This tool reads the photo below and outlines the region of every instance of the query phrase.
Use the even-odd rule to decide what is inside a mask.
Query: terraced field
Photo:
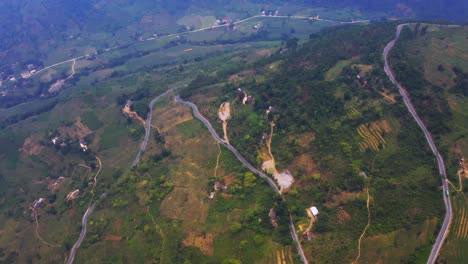
[[[266,262],[268,264],[291,264],[295,263],[293,257],[295,254],[293,251],[292,246],[284,246],[286,247],[278,248],[274,251],[273,255],[270,256]]]
[[[382,146],[384,149],[387,143],[383,134],[391,132],[391,128],[387,121],[384,119],[377,121],[373,122],[368,125],[364,124],[360,125],[357,129],[358,134],[365,140],[360,143],[359,147],[361,152],[365,152],[368,148],[378,152]]]
[[[453,201],[454,217],[451,232],[448,239],[445,247],[441,255],[441,259],[447,263],[466,263],[468,260],[468,251],[466,250],[468,247],[468,202],[466,198],[460,196],[453,199],[457,199]]]

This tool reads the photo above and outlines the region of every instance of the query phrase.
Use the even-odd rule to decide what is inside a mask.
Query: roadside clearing
[[[131,118],[137,119],[139,121],[145,126],[146,126],[146,121],[140,116],[136,112],[132,111],[131,110],[129,105],[127,104],[126,104],[122,111],[125,115]]]
[[[229,141],[227,133],[227,125],[228,121],[231,117],[230,104],[229,102],[226,102],[222,103],[218,111],[218,115],[220,119],[222,122],[224,136],[223,137],[225,141],[225,142],[229,144]]]
[[[313,216],[314,217],[311,217],[309,224],[305,231],[304,231],[302,236],[301,237],[301,242],[305,234],[308,234],[311,230],[313,226],[313,224],[317,221],[317,217]]]
[[[281,173],[276,169],[275,160],[271,150],[271,143],[273,135],[274,127],[275,126],[274,122],[270,122],[270,135],[269,135],[266,143],[268,151],[268,153],[271,158],[271,160],[267,160],[263,162],[262,166],[262,170],[263,170],[272,175],[275,180],[276,180],[280,187],[280,192],[283,193],[283,191],[288,190],[291,186],[294,181],[294,178],[291,173],[287,169]]]

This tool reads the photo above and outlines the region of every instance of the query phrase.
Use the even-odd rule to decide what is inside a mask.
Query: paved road
[[[71,264],[74,262],[75,254],[76,256],[76,251],[80,246],[86,235],[87,229],[88,218],[95,208],[96,204],[95,202],[93,205],[88,208],[83,216],[82,221],[82,227],[80,235],[78,239],[73,246],[67,261],[67,264]],[[103,193],[100,197],[100,198],[104,198],[107,194],[108,193]]]
[[[73,246],[70,253],[69,257],[67,261],[67,264],[72,264],[74,260],[76,252],[76,251],[80,246],[86,235],[87,229],[88,218],[90,214],[91,214],[95,207],[95,204],[94,204],[90,207],[89,207],[83,216],[82,221],[82,229],[80,235],[78,239]]]
[[[148,107],[149,107],[149,111],[147,117],[145,129],[145,136],[140,148],[140,149],[136,157],[131,166],[132,167],[136,166],[139,162],[141,158],[141,157],[145,150],[149,139],[151,128],[152,111],[155,103],[158,99],[176,90],[187,87],[187,85],[182,85],[180,86],[174,87],[168,90],[154,98],[149,104]]]
[[[401,31],[403,27],[409,25],[408,23],[404,24],[397,25],[396,33],[394,39],[390,41],[384,49],[383,53],[384,61],[384,69],[388,77],[389,77],[393,84],[397,86],[407,108],[423,132],[430,147],[435,157],[436,157],[442,182],[443,191],[443,195],[446,211],[444,220],[440,231],[434,244],[427,263],[431,264],[435,262],[445,239],[448,234],[450,225],[453,217],[452,212],[452,208],[450,198],[446,193],[448,193],[448,189],[445,165],[442,157],[438,151],[430,133],[418,115],[408,96],[406,89],[399,84],[390,68],[388,61],[388,54],[398,39]],[[450,28],[456,25],[448,25]]]
[[[211,134],[215,140],[222,144],[234,154],[238,160],[242,162],[247,168],[265,180],[272,188],[276,193],[282,196],[280,191],[277,186],[272,179],[254,167],[231,145],[227,143],[222,139],[218,135],[208,120],[200,114],[196,105],[190,102],[182,100],[178,94],[175,98],[175,101],[191,107],[195,116],[206,126]],[[306,258],[301,245],[299,241],[296,232],[292,216],[290,213],[289,218],[289,223],[290,231],[292,239],[296,242],[299,254],[303,262],[307,264],[308,262]]]

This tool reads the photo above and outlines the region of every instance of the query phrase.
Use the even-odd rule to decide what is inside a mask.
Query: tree
[[[255,184],[256,179],[255,175],[251,172],[246,172],[244,175],[244,179],[243,183],[246,188],[249,188],[255,186],[256,182]]]
[[[242,225],[238,222],[234,222],[230,228],[230,230],[232,233],[236,233],[240,231],[242,229]]]
[[[291,49],[295,49],[298,45],[298,43],[299,39],[294,37],[295,38],[291,38],[286,41],[286,48]]]

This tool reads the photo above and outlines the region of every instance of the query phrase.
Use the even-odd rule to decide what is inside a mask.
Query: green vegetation
[[[227,16],[238,19],[258,14],[262,3],[248,1],[242,5],[224,5],[219,1],[200,1],[177,5],[169,1],[144,1],[140,4],[103,1],[94,7],[85,2],[69,20],[77,22],[77,28],[54,36],[46,43],[56,43],[32,54],[43,61],[26,61],[19,55],[17,67],[11,73],[21,72],[29,63],[43,65],[96,51],[100,55],[80,61],[76,72],[59,93],[48,94],[47,89],[58,79],[65,79],[70,73],[70,65],[63,65],[17,84],[25,86],[24,94],[0,100],[1,109],[0,158],[0,201],[2,232],[0,239],[0,262],[62,262],[80,232],[82,215],[91,202],[98,204],[89,221],[87,237],[78,251],[76,262],[99,263],[267,263],[276,262],[279,252],[286,252],[287,263],[298,262],[288,225],[290,210],[301,238],[309,222],[305,209],[315,204],[321,212],[312,228],[313,238],[310,242],[304,236],[302,243],[307,255],[320,263],[352,262],[357,255],[357,240],[367,222],[363,189],[369,185],[371,198],[371,224],[363,241],[363,262],[420,261],[426,257],[443,212],[436,167],[422,135],[386,78],[381,65],[380,51],[392,36],[396,23],[336,27],[317,32],[335,23],[284,18],[258,18],[239,25],[234,32],[223,28],[152,41],[137,40],[202,27],[216,18]],[[125,118],[121,111],[127,100],[133,101],[132,110],[146,119],[148,102],[163,90],[186,83],[191,84],[180,94],[197,105],[221,135],[216,111],[222,102],[231,101],[232,117],[227,128],[231,143],[258,169],[266,156],[264,136],[270,134],[270,122],[276,123],[271,144],[278,171],[288,169],[296,179],[284,202],[265,182],[246,169],[228,150],[217,144],[199,120],[187,118],[191,110],[173,102],[173,94],[156,102],[152,124],[162,131],[153,133],[140,163],[134,168],[128,168],[139,149],[145,130],[141,123]],[[463,133],[466,73],[464,61],[453,57],[444,60],[436,70],[451,77],[425,81],[411,66],[397,65],[420,79],[407,86],[417,97],[428,91],[417,92],[417,85],[453,79],[448,93],[456,104],[436,102],[442,111],[456,109],[448,123],[433,124],[442,140],[448,126],[460,144],[465,144]],[[294,2],[272,1],[285,14],[315,15],[319,11],[333,18],[351,19],[364,16],[353,9],[306,9]],[[41,196],[48,201],[37,211],[41,238],[57,247],[47,246],[36,238],[34,221],[29,206]],[[403,49],[423,35],[404,32],[402,46],[396,48],[401,63],[412,64],[412,59],[405,60]],[[461,32],[449,36],[435,30],[436,38],[447,38],[456,43],[457,50],[466,46]],[[95,19],[79,17],[82,6],[100,9]],[[363,125],[381,141],[371,142],[359,133]],[[243,105],[239,86],[255,98],[252,104]],[[102,15],[122,18],[117,24],[97,18]],[[358,80],[359,64],[372,69]],[[86,152],[79,146],[78,137],[84,137],[89,144]],[[80,193],[76,199],[67,202],[67,194],[78,189]],[[25,44],[22,56],[29,57],[32,45]],[[435,96],[447,95],[438,88],[430,87]],[[78,118],[92,133],[76,126]],[[396,103],[391,102],[381,94],[395,95]],[[375,132],[384,119],[389,127]],[[119,49],[103,52],[112,45],[122,45]],[[276,213],[274,221],[268,216],[272,207]],[[65,144],[51,142],[58,135]],[[264,112],[270,105],[275,108],[269,115]],[[40,43],[46,38],[31,34]],[[189,14],[195,11],[200,12],[200,19]],[[376,147],[360,148],[366,142]],[[395,259],[384,259],[386,254],[392,254]],[[11,45],[5,37],[0,44]],[[460,257],[446,253],[447,259]]]
[[[345,67],[351,64],[351,60],[343,60],[341,61],[340,61],[330,69],[326,72],[325,76],[325,80],[327,81],[331,81],[337,78],[343,69]]]
[[[92,130],[94,131],[97,130],[102,127],[103,124],[102,123],[99,119],[97,115],[93,112],[87,112],[81,116],[81,118],[82,122]]]
[[[235,113],[229,123],[230,142],[251,161],[259,166],[262,161],[258,154],[262,147],[262,135],[270,133],[268,121],[275,120],[275,128],[272,147],[278,169],[289,169],[299,184],[287,195],[288,206],[295,216],[298,224],[307,224],[305,209],[313,205],[319,206],[320,214],[312,229],[315,235],[313,242],[304,241],[303,246],[310,255],[324,262],[353,261],[357,254],[357,240],[367,222],[367,214],[362,196],[365,180],[370,177],[371,211],[371,224],[364,239],[362,251],[373,260],[387,261],[379,252],[395,250],[400,259],[421,259],[428,254],[427,248],[436,232],[429,232],[423,240],[415,239],[423,223],[431,219],[441,220],[443,208],[439,190],[440,183],[435,162],[418,127],[401,102],[394,104],[383,97],[382,93],[396,94],[383,71],[380,57],[381,51],[392,35],[396,24],[385,24],[363,27],[344,27],[328,29],[315,36],[311,36],[311,41],[293,51],[277,55],[246,66],[242,70],[253,68],[256,76],[267,76],[265,81],[257,82],[255,78],[246,78],[236,84],[223,84],[224,95],[218,95],[220,87],[214,86],[210,90],[206,85],[214,83],[217,79],[208,76],[195,80],[190,89],[183,93],[189,100],[198,101],[196,87],[204,86],[203,95],[214,98],[208,102],[200,100],[198,106],[209,110],[207,117],[216,125],[216,110],[220,103],[227,100],[234,102]],[[375,150],[359,150],[363,140],[357,130],[363,124],[372,130],[383,120],[389,123],[388,131],[382,134],[386,144],[378,143]],[[400,238],[411,244],[404,247],[381,244],[372,245],[371,241],[390,234],[402,234]],[[242,94],[237,93],[237,87],[241,87],[255,98],[255,105],[241,105]],[[371,70],[357,79],[360,70],[355,65],[370,65]],[[316,166],[306,165],[300,158],[309,155]],[[275,108],[274,113],[265,117],[265,111],[270,105]],[[275,71],[271,71],[271,65],[277,65]],[[222,80],[227,77],[217,75]],[[281,64],[274,64],[281,59]]]
[[[467,260],[467,256],[459,250],[466,246],[466,237],[464,233],[464,225],[466,201],[466,179],[463,173],[459,174],[461,169],[461,158],[468,156],[468,143],[466,129],[468,118],[465,107],[467,103],[466,95],[466,85],[468,78],[468,62],[463,59],[468,53],[466,36],[467,32],[466,28],[455,28],[449,29],[419,24],[413,27],[404,30],[401,41],[396,48],[393,59],[394,68],[399,80],[405,84],[414,102],[429,128],[433,134],[445,160],[449,181],[454,184],[455,192],[451,195],[453,207],[454,219],[447,243],[441,254],[441,260],[446,262],[461,263]],[[460,179],[463,186],[459,186]]]

